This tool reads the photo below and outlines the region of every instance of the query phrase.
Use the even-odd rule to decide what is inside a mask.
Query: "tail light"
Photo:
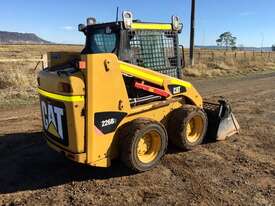
[[[86,69],[86,61],[79,61],[78,64],[78,68],[81,69]]]

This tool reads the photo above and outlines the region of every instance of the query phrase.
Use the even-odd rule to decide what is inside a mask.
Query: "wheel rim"
[[[195,117],[191,118],[187,124],[186,133],[187,140],[192,143],[196,142],[200,137],[203,130],[203,119],[199,116],[193,116]]]
[[[139,140],[137,146],[137,156],[139,160],[143,163],[149,163],[153,161],[158,156],[161,146],[161,138],[160,134],[156,131],[152,130],[154,131],[150,131],[143,135]]]

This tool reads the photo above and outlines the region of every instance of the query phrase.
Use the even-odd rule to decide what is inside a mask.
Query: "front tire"
[[[167,134],[165,128],[159,122],[148,119],[136,119],[131,122],[123,128],[119,136],[120,146],[120,156],[123,163],[127,166],[133,170],[139,172],[143,172],[149,170],[153,168],[157,165],[161,158],[165,153],[167,148],[168,140]]]
[[[182,149],[192,150],[196,146],[202,143],[203,140],[206,133],[207,129],[208,122],[206,114],[200,109],[194,106],[189,105],[175,110],[171,113],[168,123],[168,132],[169,140],[176,146]]]

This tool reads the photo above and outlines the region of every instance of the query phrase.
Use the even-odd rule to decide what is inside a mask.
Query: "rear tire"
[[[172,111],[172,112],[168,121],[167,127],[169,139],[171,143],[180,148],[190,150],[196,146],[202,143],[203,140],[206,133],[208,123],[207,119],[207,115],[200,109],[194,106],[189,105]]]
[[[123,163],[130,168],[135,171],[139,172],[143,172],[151,169],[157,165],[161,158],[165,153],[167,148],[168,140],[167,134],[165,128],[159,122],[148,119],[136,119],[126,125],[121,131],[119,136],[120,148],[120,156]]]

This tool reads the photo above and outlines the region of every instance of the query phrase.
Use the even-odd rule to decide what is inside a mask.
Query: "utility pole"
[[[189,53],[190,61],[190,65],[193,66],[194,64],[194,43],[195,27],[195,7],[196,3],[195,0],[192,0],[191,11],[191,16],[190,33],[190,46]]]
[[[261,41],[261,52],[263,52],[263,48],[264,40],[264,33],[261,33],[261,38],[262,36]]]

